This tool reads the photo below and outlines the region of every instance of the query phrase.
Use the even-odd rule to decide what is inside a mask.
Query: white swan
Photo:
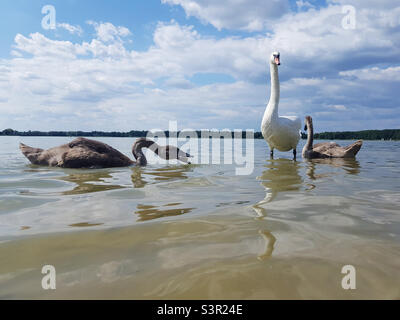
[[[267,142],[271,151],[271,156],[272,158],[274,149],[278,149],[280,151],[288,151],[293,149],[294,158],[296,158],[296,148],[301,136],[300,134],[301,124],[301,120],[297,117],[287,116],[283,117],[278,115],[278,108],[280,96],[280,88],[278,71],[278,67],[280,64],[280,52],[274,52],[271,56],[270,61],[271,83],[271,96],[262,121],[261,130],[264,138]]]

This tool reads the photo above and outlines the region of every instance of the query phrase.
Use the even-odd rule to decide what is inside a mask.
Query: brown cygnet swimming
[[[352,144],[345,147],[341,147],[341,146],[334,142],[328,142],[320,143],[313,145],[313,126],[312,119],[309,115],[305,119],[305,126],[304,130],[308,130],[308,137],[307,142],[303,149],[302,154],[303,158],[313,159],[322,158],[354,158],[359,151],[362,146],[363,142],[361,139]]]
[[[136,140],[132,148],[132,152],[136,161],[130,159],[119,151],[104,143],[98,141],[85,138],[77,138],[71,142],[63,145],[45,150],[37,148],[33,148],[21,143],[19,148],[25,156],[32,164],[46,166],[68,168],[100,168],[121,167],[135,165],[143,166],[147,165],[147,160],[142,150],[144,148],[148,148],[162,158],[167,160],[172,159],[176,159],[189,164],[190,155],[173,146],[160,146],[152,140],[145,138],[140,138]]]

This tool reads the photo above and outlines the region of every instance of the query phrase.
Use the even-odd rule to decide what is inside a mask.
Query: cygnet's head
[[[307,131],[308,127],[312,127],[313,125],[312,121],[312,117],[310,116],[306,116],[305,119],[305,125],[304,130]]]

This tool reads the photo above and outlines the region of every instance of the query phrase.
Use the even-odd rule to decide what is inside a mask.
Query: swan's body
[[[279,116],[278,111],[280,95],[280,88],[278,70],[278,65],[280,65],[280,57],[279,53],[273,53],[270,61],[271,83],[271,94],[269,102],[266,108],[262,122],[261,129],[264,138],[267,142],[271,151],[271,157],[275,148],[281,151],[288,151],[293,150],[294,156],[296,156],[296,148],[301,136],[300,134],[301,122],[299,118],[294,116]]]
[[[308,130],[308,135],[307,142],[303,149],[302,154],[303,158],[313,159],[324,158],[354,158],[359,151],[362,146],[363,142],[361,139],[352,144],[345,147],[341,147],[341,146],[334,142],[330,142],[320,143],[313,145],[313,126],[312,119],[309,115],[305,119],[306,126],[304,130]]]
[[[21,143],[19,148],[32,164],[55,167],[72,168],[97,168],[120,167],[129,166],[134,164],[143,166],[147,164],[146,158],[142,151],[142,148],[149,148],[161,157],[165,159],[177,159],[187,163],[190,156],[177,148],[172,146],[159,146],[153,141],[143,138],[138,139],[132,147],[132,153],[137,161],[133,161],[119,151],[104,143],[97,141],[84,138],[77,138],[71,142],[63,145],[46,150],[30,147]]]

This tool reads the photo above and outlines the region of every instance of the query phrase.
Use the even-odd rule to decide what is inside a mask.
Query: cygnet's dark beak
[[[178,158],[177,156],[178,160],[179,160],[186,163],[190,164],[189,158],[193,158],[193,156],[192,156],[188,153],[184,152],[179,149],[178,150]]]

